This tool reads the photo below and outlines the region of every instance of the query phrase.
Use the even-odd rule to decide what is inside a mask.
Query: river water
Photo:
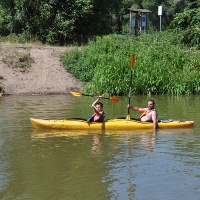
[[[0,97],[0,104],[1,111],[0,120],[0,199],[7,200],[43,200],[47,199],[66,200],[155,200],[200,200],[200,96],[182,96],[178,97],[158,96],[149,97],[143,96],[131,96],[131,105],[142,107],[146,107],[148,99],[154,99],[159,115],[159,119],[188,120],[195,120],[195,128],[185,129],[165,129],[159,130],[155,133],[151,130],[114,131],[93,131],[39,130],[33,128],[30,122],[30,117],[38,118],[61,119],[77,117],[88,118],[93,112],[89,106],[94,101],[93,97],[76,97],[69,95],[52,95],[48,96],[18,96]],[[127,113],[127,97],[120,97],[120,103],[114,104],[108,100],[102,100],[107,118],[125,117]],[[138,117],[139,113],[131,112],[131,117]]]

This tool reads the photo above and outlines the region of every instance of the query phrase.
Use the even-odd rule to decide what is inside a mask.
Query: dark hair
[[[97,102],[96,105],[100,105],[103,109],[103,103],[99,102]]]
[[[155,101],[153,100],[148,100],[151,101],[155,106]]]

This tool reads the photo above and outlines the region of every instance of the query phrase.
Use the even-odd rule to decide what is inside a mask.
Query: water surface
[[[56,130],[39,130],[32,127],[29,118],[33,117],[37,118],[60,119],[75,117],[88,118],[93,112],[89,106],[95,100],[91,97],[75,97],[68,95],[54,95],[50,96],[13,96],[0,98],[1,113],[0,122],[0,199],[6,200],[11,199],[54,199],[63,200],[70,199],[74,200],[84,199],[88,200],[101,199],[108,199],[169,200],[179,199],[184,200],[196,200],[200,198],[200,111],[200,96],[178,97],[156,96],[152,97],[156,102],[156,106],[160,119],[189,120],[195,120],[195,127],[190,129],[166,129],[158,130],[156,134],[151,130],[114,131],[78,131]],[[121,97],[119,104],[113,104],[108,100],[102,100],[108,118],[123,117],[127,115],[127,97]],[[145,107],[149,98],[145,96],[131,97],[131,103],[136,106]],[[130,111],[132,117],[138,117],[138,113]]]

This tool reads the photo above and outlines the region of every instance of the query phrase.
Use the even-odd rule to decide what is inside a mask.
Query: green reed
[[[200,90],[200,58],[199,54],[196,50],[190,51],[180,43],[180,36],[169,32],[153,33],[155,34],[142,35],[138,37],[131,37],[119,35],[111,35],[100,37],[98,37],[94,40],[89,41],[88,46],[82,47],[82,51],[74,50],[66,54],[62,59],[66,69],[82,81],[86,83],[84,91],[95,94],[122,95],[127,95],[129,91],[130,79],[130,57],[131,53],[136,53],[136,62],[133,71],[132,94],[138,95],[143,94],[149,95],[154,94],[168,94],[172,95],[189,94],[198,94]]]

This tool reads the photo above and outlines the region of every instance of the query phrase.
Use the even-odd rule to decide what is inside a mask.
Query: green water
[[[13,96],[0,98],[1,113],[0,120],[0,199],[25,199],[38,200],[51,199],[64,200],[68,199],[73,200],[120,199],[157,200],[166,199],[197,200],[200,196],[200,111],[200,96],[180,97],[153,96],[149,98],[142,96],[131,97],[131,103],[136,106],[146,107],[147,100],[153,98],[156,102],[156,108],[161,119],[188,120],[195,120],[195,127],[191,129],[164,130],[158,130],[155,136],[152,130],[112,131],[93,131],[39,130],[33,128],[28,118],[32,117],[39,118],[60,119],[74,117],[88,118],[93,112],[89,106],[95,100],[91,97],[75,97],[68,95],[54,95],[50,96]],[[119,104],[114,104],[108,100],[102,100],[106,114],[106,118],[122,117],[127,115],[127,97],[121,97]],[[132,117],[136,117],[140,114],[130,111]]]

